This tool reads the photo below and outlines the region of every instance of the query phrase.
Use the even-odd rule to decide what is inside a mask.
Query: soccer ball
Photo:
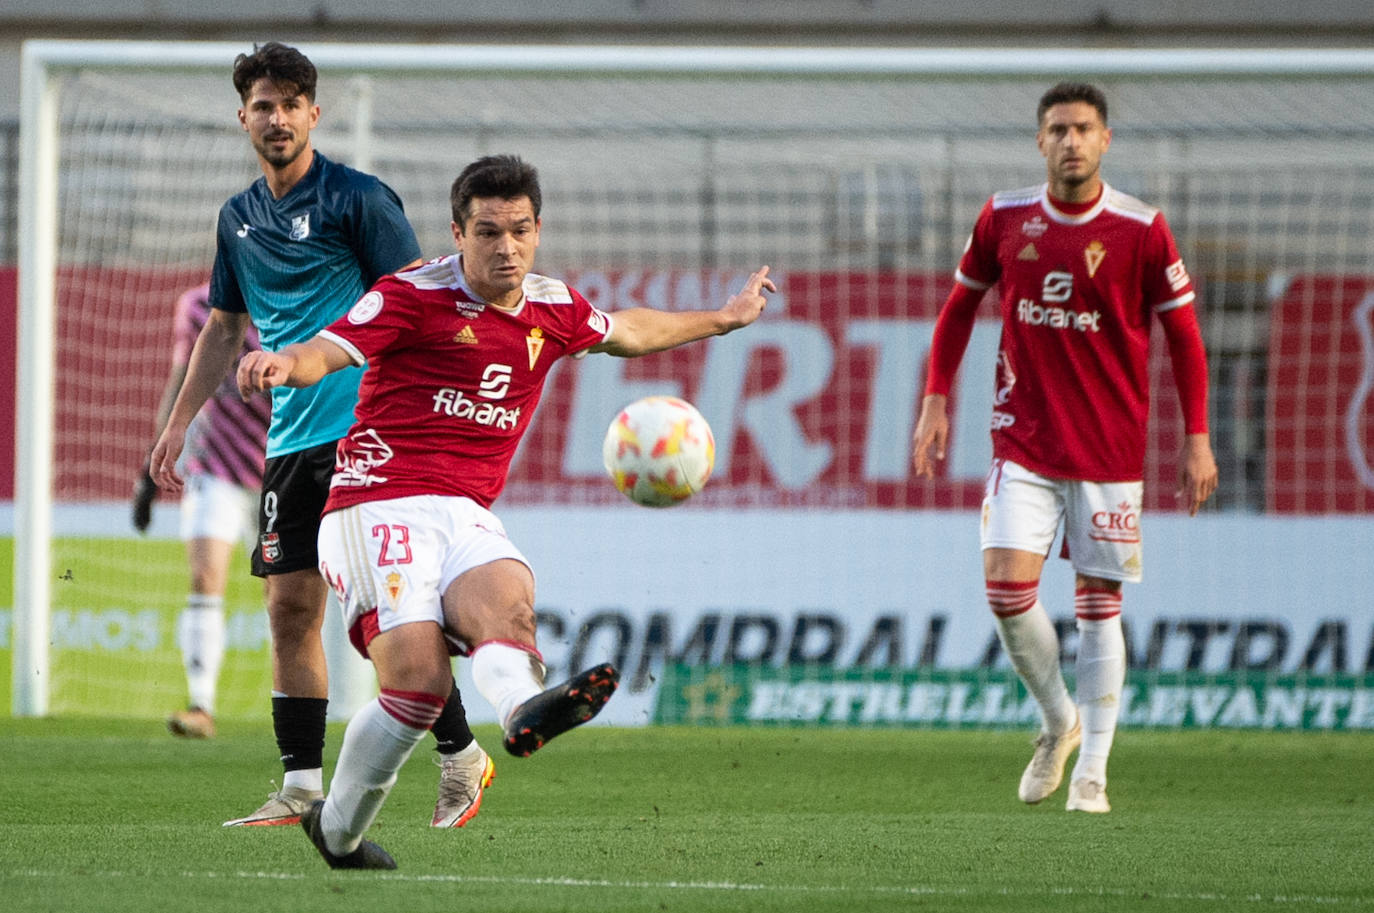
[[[636,401],[623,408],[609,426],[603,445],[603,462],[616,488],[637,504],[653,507],[665,507],[682,503],[706,484],[714,465],[714,439],[708,423],[696,408],[684,400],[669,396],[651,396]]]

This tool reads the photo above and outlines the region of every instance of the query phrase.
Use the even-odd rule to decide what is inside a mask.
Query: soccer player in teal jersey
[[[211,283],[211,316],[198,338],[182,388],[151,457],[151,473],[160,486],[179,492],[183,482],[176,466],[191,421],[228,372],[251,321],[265,349],[274,350],[309,339],[344,313],[379,277],[419,263],[420,249],[397,196],[379,179],[331,161],[312,147],[311,132],[319,122],[315,66],[298,50],[271,41],[236,59],[232,78],[243,102],[237,117],[256,151],[263,177],[225,203],[219,215],[216,254]],[[351,426],[362,368],[339,372],[311,389],[274,391],[253,573],[265,578],[273,657],[273,723],[285,773],[282,786],[255,812],[225,825],[284,825],[298,823],[301,811],[322,795],[322,765],[328,686],[321,632],[328,590],[317,569],[316,545],[319,522],[334,467],[335,443]],[[432,826],[463,826],[476,812],[495,767],[472,736],[455,683],[434,730],[441,756],[439,795]]]

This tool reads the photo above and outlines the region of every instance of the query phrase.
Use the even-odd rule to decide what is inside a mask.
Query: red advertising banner
[[[1313,514],[1370,512],[1374,507],[1374,351],[1374,277],[1306,275],[1289,281],[1271,307],[1266,419],[1267,509],[1272,512]]]
[[[910,449],[934,321],[952,280],[945,274],[881,272],[774,272],[779,288],[761,322],[743,331],[634,361],[600,356],[562,363],[554,373],[499,504],[623,504],[601,468],[601,440],[618,409],[639,396],[662,393],[685,397],[705,413],[717,441],[717,464],[711,482],[688,508],[736,507],[973,509],[978,506],[991,449],[987,430],[999,325],[993,295],[987,296],[951,400],[952,436],[949,456],[937,480],[917,480],[910,471]],[[197,270],[62,270],[58,324],[56,498],[61,502],[125,500],[155,432],[152,420],[168,369],[171,312],[177,293],[203,279]],[[685,309],[716,306],[741,286],[746,274],[717,271],[584,271],[567,279],[598,305],[611,310],[634,306]],[[1146,475],[1146,505],[1151,510],[1174,510],[1174,464],[1182,430],[1165,348],[1157,338],[1152,357],[1154,399]],[[15,272],[0,273],[0,305],[13,313]],[[12,368],[0,389],[0,410],[13,408]],[[4,497],[12,496],[12,471],[3,471]],[[2,321],[12,338],[14,320]]]
[[[552,381],[503,499],[507,503],[616,503],[619,496],[605,485],[600,467],[600,436],[619,407],[639,396],[664,392],[693,401],[712,424],[717,444],[717,470],[706,490],[692,500],[697,506],[851,508],[977,508],[991,454],[988,426],[999,328],[995,291],[988,295],[950,402],[952,428],[950,454],[937,480],[915,479],[910,468],[910,443],[919,409],[933,323],[953,280],[946,274],[910,273],[774,272],[780,290],[760,323],[738,333],[639,360],[591,359],[568,366]],[[597,305],[609,310],[638,306],[680,310],[716,306],[743,283],[746,274],[727,275],[715,272],[586,272],[567,279]],[[1147,457],[1147,505],[1152,509],[1174,509],[1176,451],[1181,443],[1181,419],[1162,340],[1157,338],[1152,363],[1155,427]]]

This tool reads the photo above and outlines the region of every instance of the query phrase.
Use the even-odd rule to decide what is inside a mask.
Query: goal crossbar
[[[147,73],[226,70],[243,44],[34,40],[23,44],[21,65],[20,192],[18,220],[19,276],[16,430],[13,669],[13,710],[16,715],[41,716],[48,712],[48,659],[54,441],[56,275],[58,263],[59,137],[61,75],[87,66]],[[300,46],[320,68],[342,73],[415,74],[464,71],[488,74],[558,74],[796,76],[824,75],[869,80],[905,75],[965,77],[1185,76],[1189,77],[1286,76],[1291,78],[1361,76],[1374,72],[1374,49],[1203,49],[892,48],[658,47],[471,45],[376,45],[305,43]]]

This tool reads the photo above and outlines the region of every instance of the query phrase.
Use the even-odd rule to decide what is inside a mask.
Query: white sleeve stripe
[[[973,279],[965,274],[960,270],[956,269],[955,276],[956,281],[963,285],[977,291],[985,291],[991,287],[992,283],[986,283]]]
[[[347,340],[325,329],[318,332],[318,336],[336,344],[346,352],[355,365],[361,366],[366,364],[366,357],[357,347]]]
[[[1154,306],[1155,313],[1162,313],[1182,306],[1189,305],[1195,300],[1196,296],[1193,291],[1189,291],[1182,296],[1162,302]]]
[[[607,329],[602,338],[601,342],[603,343],[610,338],[614,328],[614,319],[610,312],[598,311],[602,315],[606,322]],[[597,343],[570,354],[570,357],[575,360],[579,360],[586,357],[590,353],[590,349],[597,345]]]

